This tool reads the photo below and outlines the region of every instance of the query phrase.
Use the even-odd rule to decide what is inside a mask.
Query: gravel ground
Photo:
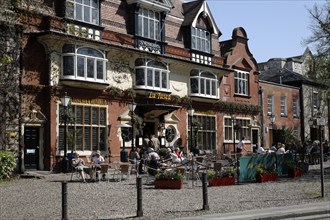
[[[329,160],[325,166],[325,199],[321,198],[319,166],[315,166],[305,175],[296,179],[280,178],[277,182],[257,183],[244,183],[239,185],[216,187],[208,187],[209,211],[202,211],[202,186],[200,182],[192,188],[190,180],[181,190],[164,190],[154,189],[152,185],[143,184],[143,217],[136,219],[173,219],[181,217],[196,216],[217,213],[237,212],[243,210],[259,209],[280,206],[284,206],[325,201],[330,201],[330,165]],[[41,178],[22,178],[8,182],[0,182],[0,219],[61,219],[61,181],[70,179],[70,174],[50,174],[44,173]],[[131,179],[120,182],[109,182],[90,183],[68,182],[68,213],[69,219],[120,219],[135,218],[137,209],[137,203],[135,175],[131,175]],[[142,178],[144,184],[146,178]]]

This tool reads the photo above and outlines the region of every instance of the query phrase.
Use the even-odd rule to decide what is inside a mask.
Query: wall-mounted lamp
[[[271,114],[269,117],[270,120],[272,125],[276,124],[275,123],[276,118],[274,114]]]

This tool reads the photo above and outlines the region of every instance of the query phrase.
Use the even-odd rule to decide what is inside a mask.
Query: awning
[[[157,104],[138,104],[135,110],[136,113],[141,117],[148,119],[153,119],[158,118],[162,116],[170,113],[182,107],[180,106],[171,105]]]

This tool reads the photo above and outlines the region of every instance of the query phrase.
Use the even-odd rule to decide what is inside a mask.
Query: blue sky
[[[247,33],[249,40],[248,42],[250,51],[258,62],[264,62],[271,58],[285,58],[303,54],[307,46],[303,44],[303,40],[311,35],[309,28],[311,23],[311,19],[307,10],[312,8],[314,4],[323,5],[325,0],[248,0],[207,0],[213,16],[222,34],[220,41],[231,39],[233,29],[237,27],[243,27]],[[312,51],[313,52],[312,46],[309,46]]]

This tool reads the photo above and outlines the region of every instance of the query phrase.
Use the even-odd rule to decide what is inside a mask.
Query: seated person
[[[277,155],[285,154],[286,152],[285,148],[285,144],[282,144],[278,145],[279,147],[277,151],[276,152]]]
[[[183,156],[182,153],[181,153],[179,148],[175,148],[174,151],[174,153],[170,153],[171,157],[173,163],[184,163],[188,162],[188,158]]]
[[[170,154],[172,162],[173,163],[181,163],[181,160],[176,153],[171,152]]]
[[[265,149],[264,151],[263,145],[259,146],[258,145],[257,152],[259,154],[265,154]]]
[[[72,164],[79,173],[81,177],[83,180],[83,182],[86,182],[84,173],[86,173],[91,176],[91,169],[87,166],[85,164],[84,160],[81,158],[80,158],[78,153],[75,153],[75,156],[72,160]]]
[[[153,148],[148,148],[148,155],[147,160],[150,161],[151,161],[153,155],[154,156],[156,157],[156,160],[160,160],[160,158],[159,154],[155,152]]]
[[[277,150],[276,145],[275,147],[275,143],[273,143],[269,151],[271,153],[278,151]]]
[[[100,171],[101,170],[101,166],[99,166],[105,162],[105,160],[103,156],[101,156],[101,154],[100,150],[97,150],[97,151],[93,158],[92,157],[92,162],[96,171]],[[96,179],[98,179],[98,172],[96,172]],[[105,174],[103,174],[103,178],[105,178]]]
[[[151,160],[149,161],[149,165],[148,172],[150,175],[155,176],[157,173],[160,166],[160,164],[155,155],[151,155]]]
[[[182,157],[182,155],[179,149],[180,148],[176,148],[175,147],[174,152],[177,156],[180,160]]]
[[[139,150],[138,148],[135,148],[131,149],[131,150],[129,154],[129,159],[132,164],[136,164],[139,159],[140,159]]]

